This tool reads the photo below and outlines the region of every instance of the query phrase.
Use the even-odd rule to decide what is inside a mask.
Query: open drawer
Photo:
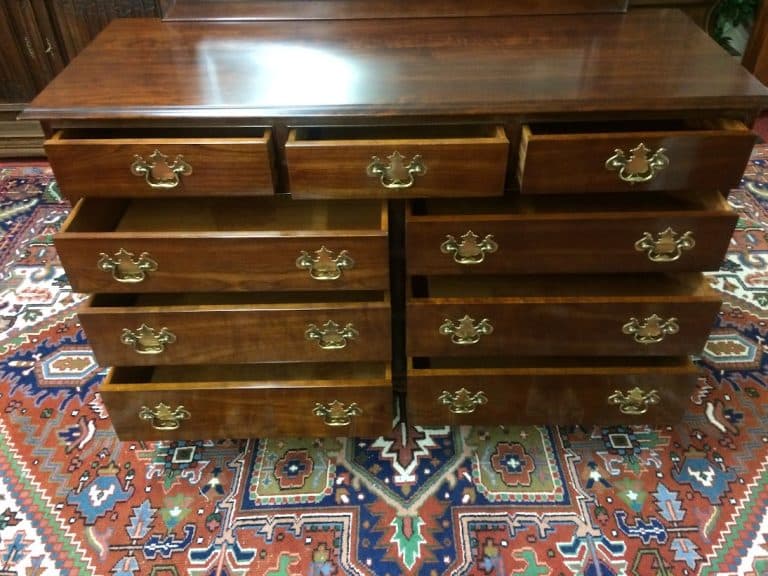
[[[555,358],[541,359],[484,358],[479,360],[457,359],[418,359],[411,359],[408,372],[407,411],[409,422],[420,425],[469,425],[537,424],[542,425],[672,423],[680,420],[700,371],[687,358],[642,359],[638,358],[597,358],[588,360]]]
[[[712,191],[695,195],[679,193],[654,193],[618,196],[607,200],[604,195],[527,197],[495,199],[451,200],[412,201],[407,217],[406,245],[408,273],[414,275],[573,273],[625,273],[718,270],[738,218],[720,192]]]
[[[235,198],[165,199],[81,199],[55,240],[56,247],[73,288],[80,292],[175,292],[289,290],[385,290],[389,289],[387,205],[380,201],[297,202],[285,197],[270,197],[247,202]]]
[[[221,128],[160,129],[64,130],[56,133],[45,142],[45,149],[62,192],[68,196],[137,196],[148,197],[166,196],[265,195],[274,193],[271,130],[264,128]]]
[[[710,121],[646,121],[561,124],[560,123],[523,125],[518,166],[518,176],[521,192],[527,194],[605,192],[635,192],[655,190],[718,190],[725,193],[738,185],[756,138],[741,122],[730,120]]]
[[[680,356],[699,353],[705,342],[721,303],[721,297],[711,289],[702,274],[680,274],[667,275],[580,276],[446,277],[414,278],[412,293],[407,306],[407,355],[413,357],[505,356]]]
[[[270,362],[325,362],[388,361],[391,356],[390,334],[391,330],[390,303],[386,294],[363,292],[324,292],[322,300],[312,300],[304,293],[270,293],[209,293],[117,295],[99,294],[90,298],[78,311],[78,318],[101,366],[127,366],[185,364],[228,364]]]
[[[133,368],[112,368],[100,391],[115,430],[121,440],[139,440],[247,438],[270,436],[357,436],[374,437],[391,431],[393,396],[389,364],[362,364],[332,365],[320,364],[204,366],[180,366]]]
[[[502,127],[471,125],[463,126],[387,127],[305,127],[291,129],[285,146],[291,195],[298,198],[349,197],[361,198],[452,196],[498,196],[504,193],[509,143]]]

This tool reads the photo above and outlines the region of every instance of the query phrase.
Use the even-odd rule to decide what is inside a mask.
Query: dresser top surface
[[[174,23],[148,19],[121,19],[113,21],[29,106],[23,116],[35,119],[150,119],[448,115],[716,109],[756,109],[768,104],[768,91],[683,14],[674,10],[643,10],[626,14],[364,21]]]

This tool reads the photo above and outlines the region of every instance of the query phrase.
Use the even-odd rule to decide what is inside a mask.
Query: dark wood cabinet
[[[155,0],[6,0],[0,3],[0,104],[0,157],[44,155],[42,148],[42,134],[36,124],[16,122],[15,118],[28,102],[39,92],[113,19],[121,17],[155,16],[159,13]]]

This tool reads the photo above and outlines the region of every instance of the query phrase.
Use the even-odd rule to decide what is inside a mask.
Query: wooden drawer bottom
[[[233,365],[229,366],[173,366],[149,368],[113,368],[100,391],[117,434],[121,440],[154,440],[210,438],[244,438],[268,436],[352,436],[372,437],[387,433],[391,429],[393,397],[390,370],[386,363],[332,364]]]
[[[678,421],[684,411],[699,372],[688,358],[654,359],[591,359],[589,364],[575,359],[505,362],[486,359],[471,361],[463,359],[413,360],[409,366],[408,379],[407,411],[409,422],[420,425],[573,424],[619,424],[668,423]]]

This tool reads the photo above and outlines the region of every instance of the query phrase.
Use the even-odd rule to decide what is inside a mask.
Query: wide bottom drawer
[[[113,368],[100,390],[116,433],[121,440],[145,440],[211,438],[245,438],[267,436],[379,436],[391,429],[393,395],[389,365],[382,362],[332,365],[318,364],[234,365],[230,366],[175,366],[148,368]]]
[[[698,370],[688,358],[646,359],[590,359],[591,364],[574,359],[562,359],[502,361],[488,358],[474,361],[462,359],[414,359],[409,366],[408,375],[407,413],[409,422],[421,425],[582,424],[620,424],[667,423],[679,421],[698,376]]]

